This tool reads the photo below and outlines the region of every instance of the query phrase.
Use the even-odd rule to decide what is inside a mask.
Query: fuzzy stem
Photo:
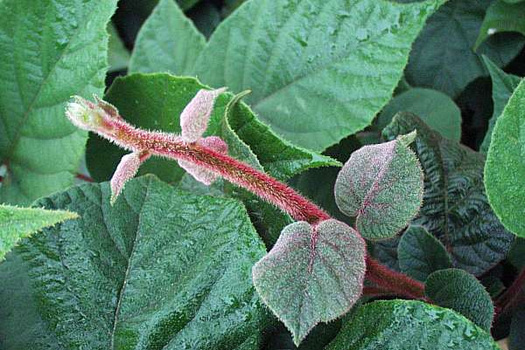
[[[77,179],[82,180],[86,182],[94,182],[94,180],[90,177],[86,175],[79,173],[78,172],[75,176]]]

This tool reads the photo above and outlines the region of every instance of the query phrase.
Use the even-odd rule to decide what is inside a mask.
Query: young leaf
[[[488,151],[493,131],[494,125],[497,119],[501,114],[510,97],[522,79],[516,75],[507,74],[496,66],[488,57],[483,56],[484,63],[491,76],[492,84],[493,114],[489,122],[489,126],[482,144],[479,151],[486,154]]]
[[[314,227],[305,222],[297,222],[287,226],[270,252],[253,267],[253,283],[263,300],[292,333],[295,345],[299,344],[316,324],[336,319],[348,311],[361,295],[365,269],[365,243],[356,231],[344,223],[331,219],[320,223]]]
[[[3,347],[10,349],[184,349],[259,349],[258,338],[269,317],[250,280],[252,265],[265,254],[265,249],[241,204],[235,200],[191,195],[178,191],[150,176],[130,181],[114,205],[110,205],[109,183],[83,185],[38,201],[39,205],[76,211],[82,217],[26,239],[0,266],[0,329]],[[22,328],[12,326],[24,324]]]
[[[421,3],[399,4],[385,0],[327,1],[284,0],[252,1],[245,3],[217,28],[195,65],[195,72],[205,83],[215,87],[224,86],[235,92],[250,89],[253,93],[246,99],[263,121],[268,123],[279,135],[301,146],[316,150],[322,150],[347,136],[363,129],[370,124],[377,112],[387,103],[403,72],[412,43],[423,26],[426,19],[445,0],[432,0]]]
[[[218,96],[225,91],[225,87],[220,89],[212,90],[201,89],[184,108],[184,109],[180,115],[180,122],[183,139],[187,142],[196,142],[202,138],[208,127],[209,120],[214,107],[215,102]]]
[[[37,208],[22,208],[4,205],[0,205],[0,262],[4,259],[5,255],[18,243],[21,238],[27,237],[36,232],[46,227],[51,226],[69,219],[74,219],[79,217],[76,213],[65,211],[54,211]]]
[[[424,282],[432,272],[452,267],[452,260],[442,243],[429,233],[423,226],[411,225],[401,237],[398,247],[398,253],[399,265],[402,272],[420,281]]]
[[[375,123],[377,128],[381,130],[389,124],[396,113],[401,112],[410,112],[420,116],[425,123],[445,137],[458,142],[461,138],[461,111],[451,98],[445,94],[437,90],[418,88],[410,88],[409,90],[400,94],[393,98],[383,110]]]
[[[458,350],[500,350],[489,334],[462,316],[450,310],[417,301],[399,300],[391,300],[387,301],[377,301],[359,308],[343,327],[339,334],[325,350],[367,350],[390,349],[411,349],[442,350],[446,348]]]
[[[475,49],[477,49],[481,43],[483,43],[488,37],[497,33],[506,32],[518,32],[525,36],[525,6],[522,4],[510,4],[500,0],[496,0],[488,8],[475,44]]]
[[[396,140],[378,145],[365,146],[353,153],[340,172],[337,178],[334,189],[336,202],[340,210],[348,216],[356,216],[356,222],[357,228],[361,235],[368,239],[382,239],[392,237],[407,225],[417,213],[421,205],[423,194],[423,174],[416,156],[408,147],[416,135],[414,133],[400,137]]]
[[[494,313],[494,306],[488,293],[480,282],[472,275],[460,269],[447,269],[434,272],[427,279],[425,285],[425,294],[434,302],[443,307],[449,308],[463,315],[487,331],[490,331],[491,326]]]
[[[196,60],[206,43],[204,36],[198,31],[173,0],[160,0],[150,16],[141,28],[136,40],[129,67],[129,73],[168,72],[177,75],[190,75]]]
[[[486,54],[500,67],[510,62],[521,50],[525,41],[521,38],[496,36],[479,48],[476,53],[473,48],[481,26],[485,12],[493,0],[450,0],[435,13],[429,20],[425,28],[415,42],[414,46],[406,72],[407,80],[413,85],[432,88],[439,90],[454,98],[458,96],[470,82],[486,73],[480,54]]]
[[[501,116],[497,119],[487,157],[485,168],[485,185],[490,203],[496,213],[505,227],[519,236],[525,237],[525,208],[523,204],[525,200],[525,191],[522,185],[525,174],[525,140],[523,133],[525,126],[525,80],[522,80],[510,99]]]
[[[488,270],[504,258],[510,247],[514,238],[501,224],[491,208],[485,195],[483,181],[484,156],[468,148],[450,140],[444,138],[424,124],[417,116],[409,113],[402,113],[395,116],[393,122],[382,132],[385,139],[392,139],[417,129],[417,137],[412,146],[420,161],[425,175],[425,189],[422,207],[417,218],[412,222],[423,226],[443,243],[453,258],[454,265],[476,275],[480,275]]]
[[[94,93],[102,93],[106,70],[108,38],[106,30],[107,23],[115,8],[117,0],[100,1],[96,0],[5,0],[0,3],[0,80],[2,84],[0,91],[0,164],[6,164],[8,172],[0,188],[0,202],[27,204],[40,197],[72,185],[75,172],[83,154],[87,134],[77,129],[64,116],[65,105],[72,95],[90,96]]]

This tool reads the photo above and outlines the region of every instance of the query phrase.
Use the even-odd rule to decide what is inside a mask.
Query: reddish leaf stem
[[[502,315],[509,310],[514,308],[518,303],[524,299],[524,295],[520,295],[525,291],[525,269],[523,269],[510,286],[495,302],[497,313],[496,311],[495,319]]]
[[[94,180],[90,177],[86,175],[79,173],[78,173],[74,176],[78,179],[88,182],[94,182]]]

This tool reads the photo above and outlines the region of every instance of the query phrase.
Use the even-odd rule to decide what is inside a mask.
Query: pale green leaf
[[[323,2],[302,0],[252,0],[246,2],[217,28],[195,66],[195,72],[205,83],[215,87],[226,86],[235,92],[250,89],[253,93],[246,99],[254,110],[276,133],[301,146],[316,150],[322,150],[369,125],[376,114],[388,101],[402,75],[412,43],[423,26],[426,19],[445,0],[432,0],[421,3],[399,4],[384,0],[328,0]]]
[[[38,198],[73,184],[74,175],[83,154],[87,134],[79,130],[68,121],[64,113],[65,104],[73,94],[91,98],[92,93],[102,93],[107,65],[108,36],[106,30],[107,23],[115,8],[117,0],[5,0],[0,3],[0,79],[2,85],[0,92],[0,163],[7,164],[7,175],[0,188],[0,202],[27,204]]]
[[[108,48],[108,55],[109,71],[117,71],[126,69],[128,66],[130,58],[130,54],[121,39],[114,25],[111,22],[108,26],[109,39]]]
[[[525,4],[516,4],[507,3],[501,0],[496,0],[488,8],[475,44],[475,49],[477,49],[488,37],[500,32],[518,32],[525,36]]]
[[[78,212],[81,219],[69,221],[24,240],[0,266],[0,332],[5,349],[72,349],[127,349],[258,350],[260,345],[261,332],[268,320],[268,313],[259,299],[251,281],[251,266],[265,254],[265,249],[241,204],[235,200],[191,195],[174,189],[149,176],[130,181],[114,205],[110,205],[109,183],[83,185],[41,200],[37,204],[52,209],[63,209]]]

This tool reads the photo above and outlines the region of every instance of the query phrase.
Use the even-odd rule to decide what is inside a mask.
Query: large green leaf
[[[496,0],[488,8],[477,39],[475,45],[476,48],[490,36],[502,32],[518,32],[525,36],[525,4],[510,4],[500,0]]]
[[[415,43],[406,72],[407,77],[410,83],[417,86],[433,88],[441,91],[455,98],[470,82],[486,73],[480,54],[486,54],[499,66],[507,65],[521,50],[525,41],[521,38],[512,36],[495,36],[486,41],[475,53],[473,50],[485,13],[492,0],[450,0],[435,13],[429,20],[425,28]]]
[[[399,262],[399,266],[402,272],[414,278],[424,282],[431,273],[443,269],[452,268],[452,263],[451,258],[442,243],[429,233],[423,226],[411,225],[401,237],[397,250],[397,254]]]
[[[3,205],[0,205],[0,262],[4,257],[21,239],[30,235],[46,227],[54,225],[68,219],[73,219],[79,217],[75,213],[64,211],[53,211],[36,208],[22,208]]]
[[[252,0],[245,3],[217,28],[195,66],[195,73],[206,83],[215,87],[226,86],[237,92],[249,89],[254,91],[247,99],[262,120],[266,122],[280,135],[297,144],[311,149],[322,150],[347,136],[363,129],[370,124],[377,112],[386,104],[402,75],[412,43],[423,26],[426,19],[444,0],[435,0],[411,4],[399,4],[384,0],[330,0],[324,1],[292,0]]]
[[[329,322],[347,313],[361,295],[365,270],[365,243],[356,231],[342,222],[331,219],[324,221],[313,227],[306,222],[296,222],[286,227],[270,252],[253,267],[254,285],[264,301],[292,333],[294,342],[297,346],[301,342],[315,325],[320,322]]]
[[[268,315],[257,295],[250,278],[251,266],[265,254],[265,248],[251,224],[244,208],[236,200],[197,196],[180,192],[150,176],[130,181],[114,206],[110,205],[110,189],[108,183],[84,185],[39,201],[38,205],[78,212],[82,219],[70,221],[25,240],[0,266],[0,328],[3,344],[7,349],[187,349],[257,349],[261,329]]]
[[[486,331],[490,331],[494,313],[494,306],[490,296],[481,283],[472,275],[460,269],[447,269],[433,272],[425,282],[425,295],[438,305],[452,309],[468,318]]]
[[[64,113],[65,104],[73,94],[88,97],[93,93],[103,92],[107,61],[108,36],[106,30],[107,23],[115,8],[116,0],[99,1],[95,0],[5,0],[0,3],[0,80],[2,84],[0,91],[0,162],[7,165],[8,171],[0,190],[0,202],[27,204],[38,198],[71,185],[84,150],[86,133],[79,130],[68,121]]]
[[[425,176],[425,190],[422,209],[414,222],[423,226],[446,246],[453,259],[454,266],[464,269],[476,275],[482,274],[503,259],[508,251],[514,238],[502,225],[490,207],[484,191],[483,176],[484,156],[464,146],[442,137],[427,126],[415,114],[403,113],[397,115],[389,126],[382,133],[388,140],[417,129],[417,138],[412,145],[421,163]]]
[[[490,203],[495,212],[501,220],[505,227],[519,236],[525,237],[525,208],[523,204],[525,200],[525,191],[523,185],[525,177],[525,112],[524,108],[525,102],[525,80],[522,80],[507,104],[502,115],[497,119],[489,148],[485,170],[485,185]]]
[[[520,82],[522,78],[511,74],[507,74],[493,63],[488,57],[484,56],[483,59],[486,67],[490,74],[492,82],[493,115],[489,121],[489,126],[482,144],[480,148],[480,152],[487,153],[490,143],[495,122],[502,112],[510,97]]]
[[[360,308],[343,327],[341,332],[325,350],[376,350],[380,349],[399,350],[414,350],[418,349],[433,350],[453,349],[458,350],[500,350],[489,334],[462,316],[452,311],[417,301],[395,300],[389,301],[377,301]]]
[[[129,73],[140,72],[146,73],[153,72],[169,72],[178,75],[191,75],[195,61],[207,42],[204,37],[184,14],[173,0],[160,0],[153,12],[141,28],[137,38],[130,62]]]

